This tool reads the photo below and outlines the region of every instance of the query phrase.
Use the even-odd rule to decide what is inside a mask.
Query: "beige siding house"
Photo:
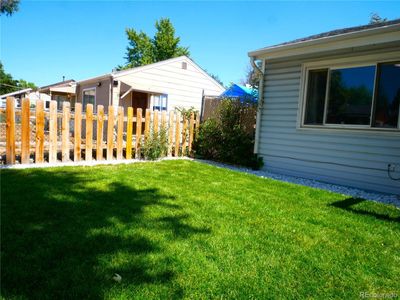
[[[400,195],[400,120],[399,112],[400,100],[400,19],[383,23],[337,30],[250,52],[251,60],[262,60],[262,79],[260,83],[260,108],[257,118],[257,126],[255,152],[264,157],[265,169],[280,173],[314,179],[326,182],[376,191]]]
[[[102,105],[107,109],[108,105],[128,107],[132,106],[136,114],[136,108],[171,111],[178,107],[188,108],[193,107],[200,112],[203,96],[219,96],[225,89],[189,58],[185,56],[179,57],[144,66],[107,74],[77,82],[76,91],[76,96],[77,102],[82,102],[84,107],[88,103],[92,103],[96,105]]]

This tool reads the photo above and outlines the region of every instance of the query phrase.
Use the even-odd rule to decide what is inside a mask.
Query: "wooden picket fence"
[[[0,111],[5,116],[6,126],[6,165],[16,164],[18,156],[21,164],[37,163],[78,162],[82,160],[89,161],[113,160],[136,159],[142,158],[142,151],[144,144],[151,134],[158,134],[160,130],[164,129],[167,135],[168,149],[167,156],[174,156],[190,155],[192,146],[199,123],[199,115],[192,113],[189,118],[172,111],[169,113],[168,120],[166,111],[159,112],[146,109],[144,117],[142,109],[138,107],[136,117],[132,107],[128,107],[125,116],[124,107],[118,107],[116,112],[113,106],[108,106],[108,114],[104,114],[104,106],[98,105],[95,114],[91,103],[86,106],[86,112],[82,112],[82,103],[76,103],[74,113],[70,112],[70,102],[63,102],[62,112],[57,112],[57,101],[51,101],[49,111],[44,110],[44,101],[37,100],[35,108],[30,108],[30,99],[23,99],[21,109],[15,109],[15,98],[8,97],[6,103],[6,109]],[[16,115],[20,120],[18,136],[16,125]]]

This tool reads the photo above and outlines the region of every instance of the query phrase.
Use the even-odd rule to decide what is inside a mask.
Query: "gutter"
[[[262,70],[256,65],[255,61],[255,57],[251,57],[250,60],[251,64],[258,74],[259,78],[258,100],[258,105],[256,119],[256,129],[255,134],[254,153],[258,155],[259,145],[259,140],[261,125],[261,119],[264,101],[263,97],[264,83],[264,81],[265,59],[262,60]]]

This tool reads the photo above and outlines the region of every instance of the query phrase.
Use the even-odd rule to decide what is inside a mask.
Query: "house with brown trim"
[[[278,173],[303,177],[341,185],[400,195],[400,19],[391,21],[336,30],[252,51],[248,54],[253,63],[258,60],[262,62],[259,95],[259,109],[257,118],[255,152],[264,158],[265,169]]]
[[[75,82],[76,81],[67,83],[74,86],[74,97],[71,96],[71,106],[73,109],[75,101],[83,104],[83,111],[88,103],[92,103],[95,107],[102,104],[107,112],[107,107],[111,105],[115,107],[122,106],[126,108],[133,107],[135,115],[137,108],[165,111],[175,110],[176,107],[182,107],[188,109],[192,107],[199,111],[201,110],[202,100],[204,96],[218,96],[226,89],[209,75],[199,66],[189,58],[185,56],[182,56],[143,66],[125,70],[117,71]],[[63,92],[70,92],[63,89],[59,91],[60,86],[50,87],[53,91],[53,94]]]

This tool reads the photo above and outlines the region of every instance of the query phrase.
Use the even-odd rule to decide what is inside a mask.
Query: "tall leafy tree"
[[[11,15],[18,10],[19,2],[19,0],[0,0],[0,15],[5,14],[9,16]]]
[[[180,38],[175,36],[175,30],[171,22],[168,18],[163,18],[155,22],[156,32],[153,38],[150,37],[142,31],[136,31],[135,29],[131,28],[126,29],[126,33],[129,41],[125,58],[126,60],[126,65],[116,67],[120,70],[145,65],[183,55],[190,55],[188,48],[180,46]]]

